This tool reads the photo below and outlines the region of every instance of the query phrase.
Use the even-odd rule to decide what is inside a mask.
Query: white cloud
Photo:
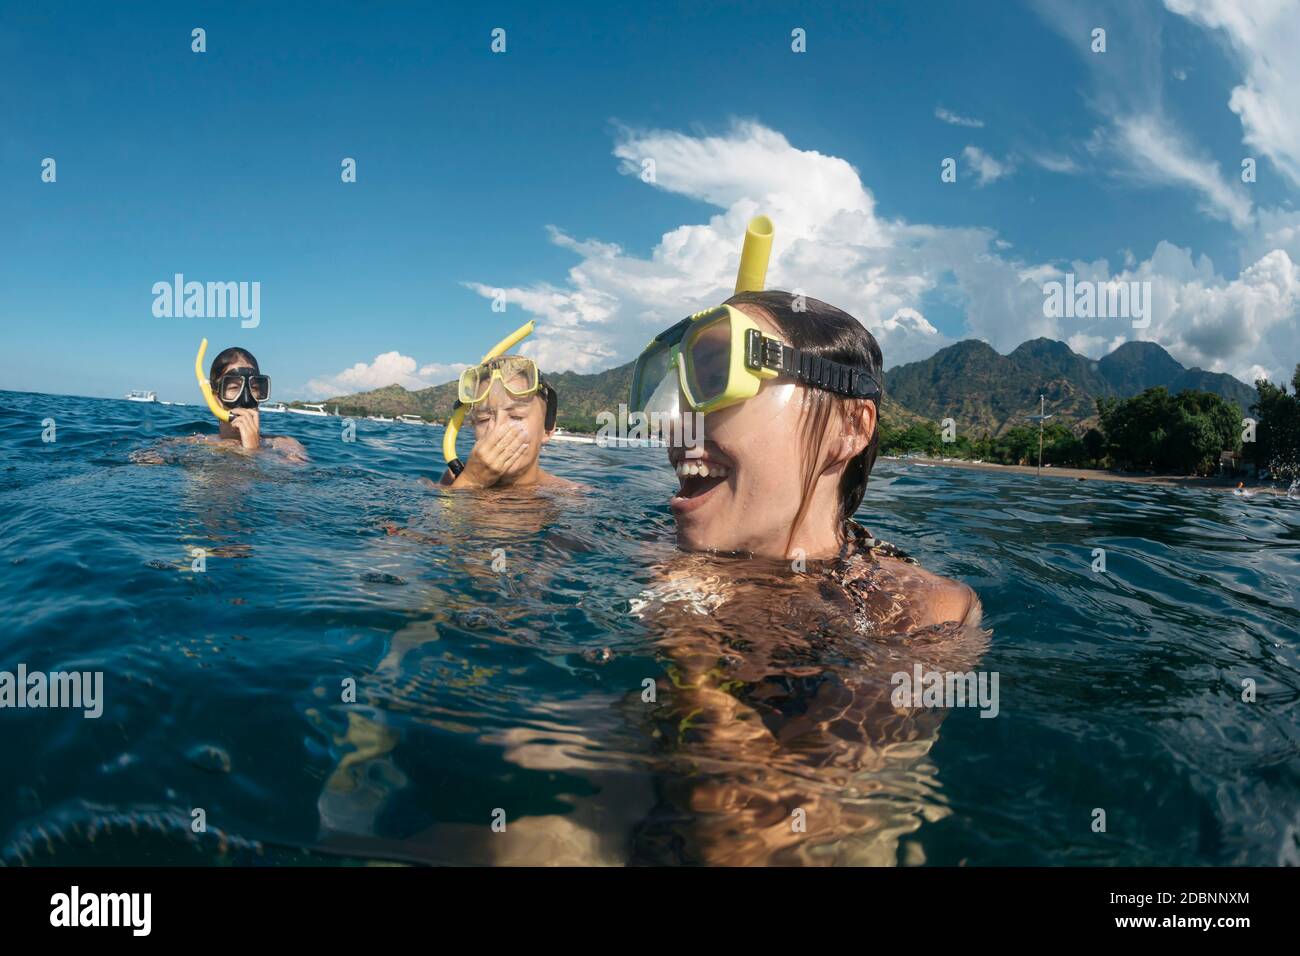
[[[876,217],[874,197],[863,185],[856,170],[843,159],[793,147],[780,133],[754,122],[737,122],[723,134],[700,137],[664,130],[620,130],[614,151],[624,174],[640,176],[642,158],[655,158],[657,189],[697,199],[724,210],[701,223],[681,225],[666,231],[646,259],[632,256],[613,243],[574,240],[559,229],[551,230],[551,241],[580,255],[562,287],[544,282],[507,290],[507,303],[541,319],[536,335],[520,348],[548,369],[592,371],[633,358],[650,336],[686,314],[717,303],[732,294],[741,238],[749,218],[762,211],[777,222],[776,248],[768,277],[768,288],[800,289],[851,311],[878,334],[889,363],[897,353],[920,358],[945,342],[931,326],[901,320],[885,326],[901,308],[917,309],[922,295],[937,282],[937,273],[927,276],[893,266],[892,259],[914,257],[912,249],[895,249],[900,227]],[[490,280],[466,283],[486,298],[496,286]],[[980,231],[972,241],[987,247],[993,235]]]
[[[942,334],[917,310],[909,307],[904,307],[895,311],[893,315],[872,330],[879,340],[889,342],[889,365],[904,364],[926,358],[942,347],[952,344],[953,340]]]
[[[448,381],[456,377],[465,365],[434,363],[420,367],[415,359],[394,350],[376,356],[372,362],[358,362],[333,376],[311,379],[304,388],[304,394],[309,398],[331,398],[380,388],[396,384],[413,391]]]
[[[968,145],[964,149],[962,154],[973,170],[981,187],[1011,174],[1014,168],[1013,163],[1009,160],[1000,161],[976,147]]]
[[[1230,373],[1249,385],[1263,372],[1274,381],[1289,380],[1291,364],[1300,353],[1300,266],[1282,249],[1273,250],[1243,270],[1236,279],[1227,280],[1217,274],[1208,258],[1166,242],[1160,242],[1148,260],[1112,273],[1105,261],[1071,263],[1070,269],[1078,281],[1150,282],[1150,327],[1138,330],[1126,319],[1059,319],[1057,338],[1064,339],[1076,351],[1097,358],[1125,341],[1136,339],[1158,342],[1184,365]]]
[[[1208,260],[1202,257],[1194,263],[1190,251],[1161,242],[1150,260],[1140,265],[1133,275],[1152,280],[1154,308],[1150,332],[1185,364],[1231,373],[1250,384],[1259,369],[1268,369],[1275,382],[1284,375],[1289,379],[1288,360],[1293,363],[1300,354],[1300,268],[1283,249],[1273,250],[1243,270],[1237,278],[1227,282],[1213,273]]]
[[[1185,185],[1197,190],[1202,195],[1201,210],[1213,217],[1229,221],[1239,229],[1244,229],[1252,223],[1252,204],[1242,183],[1226,179],[1217,162],[1192,155],[1193,151],[1171,127],[1155,113],[1119,119],[1116,124],[1120,151],[1127,154],[1132,176],[1151,182]]]
[[[1081,167],[1074,159],[1066,155],[1047,152],[1037,152],[1029,154],[1029,160],[1035,164],[1051,172],[1063,174],[1076,174],[1081,172]]]
[[[1167,8],[1208,28],[1222,31],[1244,74],[1243,82],[1231,91],[1228,106],[1241,120],[1246,145],[1268,157],[1293,183],[1300,186],[1300,9],[1293,0],[1164,0]]]
[[[935,112],[934,116],[944,122],[953,125],[971,128],[983,128],[985,124],[982,120],[975,118],[967,118],[948,110],[942,106],[937,106]]]
[[[1293,261],[1300,262],[1300,212],[1275,208],[1260,208],[1257,218],[1257,228],[1255,234],[1251,237],[1247,247],[1247,255],[1252,258],[1258,258],[1275,249],[1286,250]]]
[[[703,221],[669,228],[644,258],[608,241],[578,241],[555,228],[550,239],[579,258],[564,281],[506,289],[508,306],[541,319],[536,334],[521,348],[548,369],[594,371],[633,359],[651,335],[687,314],[724,300],[731,292],[745,223],[759,211],[772,217],[777,229],[767,287],[802,291],[848,310],[878,337],[888,366],[923,358],[952,341],[926,313],[927,303],[941,301],[964,314],[962,337],[978,337],[1004,352],[1037,335],[1075,342],[1095,356],[1137,335],[1160,342],[1182,362],[1244,376],[1261,366],[1279,375],[1298,353],[1296,255],[1279,246],[1264,248],[1236,280],[1223,279],[1205,258],[1163,242],[1145,262],[1126,252],[1124,269],[1113,274],[1105,260],[1064,265],[1019,260],[994,231],[982,228],[941,227],[880,218],[873,194],[846,160],[793,146],[782,134],[755,122],[741,122],[719,135],[692,136],[674,131],[622,129],[614,150],[624,172],[639,174],[641,157],[655,157],[658,189],[711,204],[721,211]],[[1059,319],[1043,316],[1043,283],[1061,277],[1068,270],[1081,278],[1150,280],[1156,309],[1149,329],[1138,333],[1127,320]],[[1256,228],[1259,243],[1282,236],[1300,237],[1300,215],[1269,220],[1269,232]],[[489,298],[498,284],[483,276],[468,286]]]
[[[1107,354],[1129,339],[1122,334],[1109,337],[1105,335],[1091,335],[1083,333],[1078,333],[1065,340],[1068,346],[1077,353],[1093,358],[1099,358]]]

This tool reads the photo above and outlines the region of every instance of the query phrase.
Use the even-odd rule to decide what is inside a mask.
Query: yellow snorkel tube
[[[211,385],[202,368],[208,342],[205,337],[201,343],[195,359],[195,372],[201,392],[209,408],[218,419],[224,422],[230,422],[231,414],[217,401],[212,391]]]
[[[465,466],[456,455],[456,440],[467,408],[458,399],[445,429],[443,444],[443,452],[447,465],[453,476],[458,476]],[[493,347],[483,358],[480,364],[502,355],[534,331],[535,325],[534,320],[529,320]]]
[[[745,234],[734,293],[753,291],[760,291],[764,289],[774,233],[774,225],[768,216],[756,216],[750,220]]]

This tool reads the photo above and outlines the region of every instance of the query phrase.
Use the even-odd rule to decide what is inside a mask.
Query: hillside
[[[1235,403],[1245,411],[1256,398],[1256,389],[1227,374],[1209,372],[1199,368],[1185,369],[1160,346],[1152,342],[1131,341],[1124,344],[1098,362],[1103,375],[1125,396],[1136,394],[1150,387],[1164,385],[1172,394],[1189,388],[1213,392]]]
[[[1133,396],[1150,387],[1163,386],[1173,393],[1190,388],[1215,392],[1245,411],[1255,399],[1255,390],[1227,374],[1185,368],[1156,343],[1129,341],[1098,361],[1073,352],[1065,343],[1042,338],[1026,342],[1004,356],[982,341],[968,340],[951,345],[925,360],[896,367],[886,372],[886,392],[899,404],[934,421],[952,416],[961,432],[999,436],[1015,425],[1027,424],[1027,416],[1038,413],[1040,393],[1046,397],[1047,410],[1059,421],[1081,430],[1096,423],[1095,398]]]

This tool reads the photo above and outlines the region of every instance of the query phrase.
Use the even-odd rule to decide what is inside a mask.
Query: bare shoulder
[[[880,558],[881,566],[888,571],[897,590],[907,595],[907,601],[914,624],[921,627],[949,623],[978,626],[982,616],[982,606],[974,590],[964,583],[936,574],[917,565],[894,558]]]
[[[588,490],[588,486],[544,472],[543,473],[538,485],[551,489],[563,491],[584,491]]]
[[[291,461],[307,461],[308,457],[305,447],[296,439],[286,436],[275,436],[271,441],[273,449],[282,454]]]
[[[918,608],[919,614],[927,624],[940,624],[952,622],[973,626],[979,625],[982,614],[982,606],[974,590],[964,583],[920,569],[928,580],[927,599],[922,607]]]

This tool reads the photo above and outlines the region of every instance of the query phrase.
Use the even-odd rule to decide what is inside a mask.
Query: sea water
[[[789,576],[772,569],[767,599],[728,619],[727,597],[745,562],[678,555],[667,500],[676,483],[660,451],[554,443],[542,452],[546,469],[588,486],[584,495],[524,499],[440,493],[417,480],[439,475],[442,429],[360,421],[347,442],[342,419],[264,415],[267,432],[296,436],[312,456],[307,465],[170,440],[216,429],[206,409],[0,392],[0,671],[103,675],[98,720],[75,708],[0,708],[0,862],[666,862],[955,864],[1298,864],[1300,818],[1300,510],[1292,499],[880,462],[857,517],[933,571],[970,584],[984,603],[985,642],[955,669],[998,676],[998,712],[953,707],[926,719],[900,719],[888,703],[890,673],[907,673],[937,645],[935,635],[858,635],[831,616],[796,612]],[[692,688],[687,652],[714,662],[708,693]]]

